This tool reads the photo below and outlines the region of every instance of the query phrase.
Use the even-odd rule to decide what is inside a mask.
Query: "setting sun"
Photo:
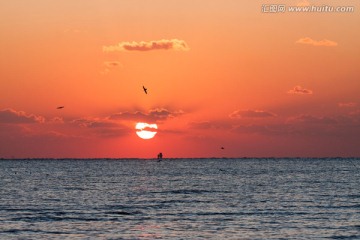
[[[154,131],[157,130],[157,124],[151,124],[139,122],[139,123],[136,124],[135,129],[137,130],[136,133],[140,138],[145,139],[149,139],[153,138],[156,134],[158,132]]]

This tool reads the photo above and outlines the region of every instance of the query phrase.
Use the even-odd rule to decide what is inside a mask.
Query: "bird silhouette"
[[[65,106],[61,106],[57,107],[57,109],[63,109],[64,107]]]
[[[143,89],[145,93],[146,95],[147,93],[147,87],[146,89],[143,85]]]

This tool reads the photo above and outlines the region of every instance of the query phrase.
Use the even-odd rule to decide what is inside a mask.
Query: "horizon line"
[[[298,157],[174,157],[164,158],[161,160],[173,160],[192,159],[196,160],[196,159],[200,160],[209,159],[360,159],[360,156],[351,156],[347,157],[343,156],[339,156],[317,157],[302,157],[296,156]],[[156,158],[150,158],[128,157],[78,157],[74,158],[70,157],[58,157],[60,158],[54,157],[26,157],[12,158],[0,157],[0,160],[159,160]]]

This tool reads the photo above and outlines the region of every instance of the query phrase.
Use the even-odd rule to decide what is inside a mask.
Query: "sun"
[[[157,133],[156,131],[158,127],[157,128],[157,124],[151,124],[140,122],[138,122],[135,127],[136,131],[137,129],[136,133],[140,138],[145,139],[149,139],[153,138],[156,134]]]

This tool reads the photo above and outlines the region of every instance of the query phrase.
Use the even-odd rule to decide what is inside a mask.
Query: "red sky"
[[[360,60],[359,1],[341,0],[341,6],[354,6],[354,12],[301,12],[263,13],[264,5],[308,6],[319,5],[339,6],[340,2],[315,0],[304,1],[288,0],[279,1],[197,0],[192,1],[168,0],[83,0],[77,1],[14,0],[0,2],[0,157],[8,158],[33,157],[137,157],[153,158],[161,151],[165,157],[291,157],[360,156],[360,77],[359,64]],[[153,139],[145,140],[138,137],[135,128],[137,122],[157,123],[159,131]],[[148,94],[144,93],[142,86],[146,86]]]

